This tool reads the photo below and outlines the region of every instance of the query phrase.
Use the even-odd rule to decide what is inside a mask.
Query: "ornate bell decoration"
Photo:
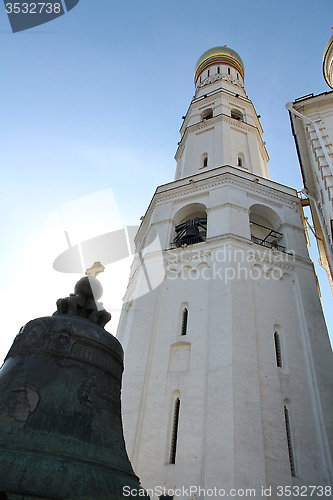
[[[77,283],[74,294],[57,301],[57,312],[51,317],[38,318],[27,323],[17,336],[0,371],[0,498],[17,499],[105,499],[116,500],[131,496],[141,496],[145,495],[131,466],[126,452],[122,428],[120,394],[123,368],[123,350],[118,340],[103,329],[112,316],[96,301],[102,296],[102,287],[94,277],[84,277]]]

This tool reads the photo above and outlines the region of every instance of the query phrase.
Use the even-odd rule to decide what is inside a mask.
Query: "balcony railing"
[[[285,247],[281,245],[279,245],[274,242],[269,242],[269,241],[258,238],[252,235],[251,236],[251,240],[255,243],[262,246],[272,249],[276,249],[282,252],[287,253]]]
[[[195,236],[197,237],[188,238],[185,243],[177,242],[172,242],[170,246],[171,249],[176,248],[184,247],[190,245],[191,245],[205,241],[206,238],[201,236]]]

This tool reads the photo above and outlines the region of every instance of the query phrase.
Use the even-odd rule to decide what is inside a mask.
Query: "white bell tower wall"
[[[262,488],[271,488],[271,500],[285,497],[278,493],[278,487],[322,486],[326,492],[333,482],[332,448],[333,444],[333,373],[332,352],[321,307],[313,266],[308,254],[299,201],[296,190],[269,180],[265,172],[267,157],[261,138],[261,129],[252,104],[239,84],[218,80],[198,88],[182,126],[182,140],[176,155],[178,162],[176,180],[157,188],[136,236],[136,255],[132,267],[117,335],[125,348],[125,366],[122,403],[125,439],[132,464],[145,489],[163,488],[173,490],[197,486],[203,490],[192,495],[203,500],[211,498],[208,490],[254,489],[258,498],[262,496]],[[231,164],[230,160],[235,152],[244,155],[245,166]],[[245,121],[227,115],[227,109],[241,111]],[[207,166],[198,167],[205,154],[209,157]],[[207,108],[212,110],[213,116],[202,115]],[[208,95],[213,86],[217,94]],[[235,97],[236,87],[241,97]]]
[[[212,169],[225,165],[231,165],[263,177],[268,178],[267,163],[268,157],[262,137],[263,131],[251,100],[246,95],[243,84],[243,78],[240,71],[227,64],[218,62],[198,73],[196,92],[187,112],[180,130],[181,137],[176,154],[177,167],[175,179],[191,176],[203,170]]]

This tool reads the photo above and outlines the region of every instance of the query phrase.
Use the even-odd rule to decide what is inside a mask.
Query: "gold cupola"
[[[329,87],[333,89],[333,34],[328,41],[324,51],[323,62],[323,70],[324,78]]]
[[[243,62],[241,58],[235,51],[231,49],[226,46],[219,46],[210,49],[203,53],[196,63],[194,74],[194,81],[196,85],[198,79],[201,72],[209,66],[215,64],[223,64],[228,65],[236,69],[244,80],[244,66]]]

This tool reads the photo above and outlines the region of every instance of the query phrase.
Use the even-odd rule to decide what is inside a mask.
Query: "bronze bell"
[[[100,283],[94,277],[84,277],[77,283],[74,295],[57,301],[57,312],[51,317],[43,317],[31,321],[24,326],[16,337],[0,371],[0,498],[17,499],[105,499],[116,500],[125,498],[123,487],[135,497],[146,495],[133,471],[126,452],[122,428],[120,395],[123,366],[123,350],[118,340],[103,329],[111,315],[96,301],[101,295],[102,289]]]
[[[185,234],[181,237],[180,242],[180,244],[195,243],[203,241],[199,234],[199,229],[197,225],[189,225],[186,229]]]

